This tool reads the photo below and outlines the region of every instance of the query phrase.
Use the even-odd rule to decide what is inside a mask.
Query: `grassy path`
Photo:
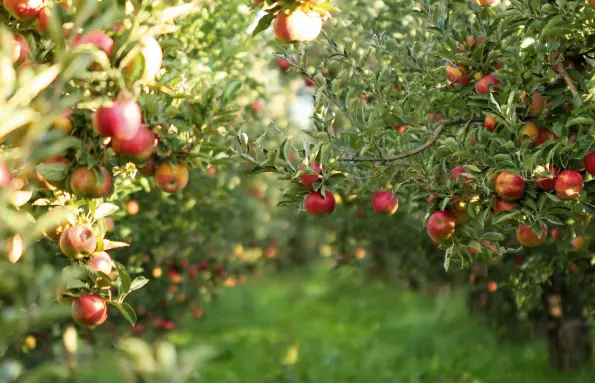
[[[207,309],[207,317],[200,321],[188,323],[183,329],[172,335],[172,340],[181,345],[199,342],[213,343],[222,350],[221,356],[207,365],[199,381],[209,383],[458,383],[586,383],[595,381],[593,370],[571,375],[557,375],[547,368],[545,346],[539,342],[521,346],[498,344],[492,332],[467,317],[461,297],[445,296],[431,297],[397,290],[378,284],[360,284],[358,277],[317,272],[313,274],[284,275],[253,281],[247,285],[225,291],[220,302]]]

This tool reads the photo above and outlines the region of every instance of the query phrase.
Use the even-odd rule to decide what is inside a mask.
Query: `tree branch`
[[[573,96],[580,99],[580,95],[576,86],[566,71],[563,64],[561,64],[557,66],[559,73],[565,81],[569,88]]]
[[[436,143],[436,142],[447,126],[455,125],[459,125],[467,122],[474,123],[482,122],[484,120],[472,118],[460,118],[458,119],[441,121],[439,127],[434,131],[426,142],[420,146],[410,151],[393,156],[384,158],[379,157],[377,158],[364,158],[360,157],[348,158],[340,158],[339,161],[348,162],[390,162],[402,159],[416,155],[424,151]]]

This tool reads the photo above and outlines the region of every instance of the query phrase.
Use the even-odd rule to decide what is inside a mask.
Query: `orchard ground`
[[[270,382],[319,383],[363,382],[368,383],[411,382],[446,383],[584,383],[593,381],[593,369],[563,375],[552,372],[547,363],[545,342],[535,341],[520,345],[499,341],[494,332],[467,313],[463,291],[442,291],[437,294],[416,293],[382,283],[362,283],[360,276],[348,271],[331,272],[322,268],[308,272],[297,272],[257,278],[245,285],[225,290],[220,301],[208,307],[208,314],[202,319],[189,322],[170,335],[170,340],[183,347],[201,343],[212,344],[220,355],[208,363],[193,382],[242,383]],[[115,381],[113,377],[97,377],[97,370],[81,375],[81,381],[102,383]]]

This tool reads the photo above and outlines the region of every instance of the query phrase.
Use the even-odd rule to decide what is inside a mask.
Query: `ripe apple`
[[[303,185],[308,189],[312,190],[313,188],[313,183],[320,179],[320,175],[322,171],[321,167],[315,162],[317,161],[313,161],[311,165],[311,169],[315,174],[303,174],[299,176],[300,179]],[[300,169],[304,169],[307,167],[303,164],[300,164]]]
[[[393,125],[393,128],[399,133],[404,133],[406,130],[406,125]]]
[[[286,72],[291,67],[291,63],[287,60],[281,57],[280,56],[277,60],[277,65],[279,69],[283,72]]]
[[[374,193],[372,200],[372,206],[374,211],[378,214],[389,215],[393,215],[397,211],[399,204],[398,197],[393,195],[392,191],[380,191]]]
[[[492,74],[489,74],[483,77],[482,77],[476,81],[475,85],[475,89],[476,93],[481,94],[489,94],[490,90],[495,92],[499,91],[499,87],[491,85],[501,83],[501,81],[497,77]]]
[[[4,162],[0,162],[0,187],[8,187],[12,178],[8,167]]]
[[[45,33],[50,23],[51,15],[49,7],[45,7],[37,14],[37,19],[36,28],[39,34],[43,36]],[[60,2],[56,4],[60,6],[67,11],[69,5],[63,2]],[[53,10],[57,11],[57,7]]]
[[[98,173],[96,186],[93,195],[94,198],[99,198],[109,196],[112,192],[113,183],[112,181],[112,177],[109,171],[103,166],[98,166]]]
[[[108,253],[102,251],[100,252],[94,253],[91,259],[88,264],[91,269],[97,272],[102,272],[108,275],[112,272],[112,261]]]
[[[72,301],[71,312],[74,321],[80,325],[94,327],[102,324],[107,318],[107,305],[104,299],[100,297],[91,295],[82,295]]]
[[[6,11],[18,20],[23,21],[27,21],[35,18],[44,6],[43,0],[3,0],[3,5]]]
[[[595,151],[591,151],[584,157],[583,162],[586,170],[589,174],[594,175],[595,175]]]
[[[537,172],[539,174],[543,174],[537,177],[537,183],[539,187],[545,190],[554,190],[555,184],[556,179],[558,175],[558,170],[550,165],[542,167],[538,167]],[[544,173],[550,173],[550,175],[546,176],[543,175]]]
[[[131,200],[127,202],[125,206],[126,212],[130,215],[136,215],[140,211],[140,207],[137,201],[133,200]]]
[[[489,114],[486,114],[484,124],[488,131],[493,132],[497,123],[497,122],[496,118]]]
[[[570,243],[573,250],[579,251],[584,249],[588,247],[586,238],[582,236],[578,236],[574,238],[573,238]]]
[[[539,134],[539,131],[535,123],[531,122],[527,122],[523,128],[521,130],[519,134],[519,137],[522,141],[522,139],[527,138],[534,142],[536,141]]]
[[[473,179],[470,178],[463,175],[463,174],[467,173],[468,175],[469,171],[464,167],[460,166],[459,167],[455,167],[452,171],[451,176],[448,178],[452,178],[455,182],[459,182],[462,184],[468,184],[473,182]]]
[[[23,35],[16,33],[18,34],[14,34],[14,42],[16,47],[13,53],[17,52],[17,56],[13,56],[13,62],[19,64],[17,63],[22,63],[26,61],[29,57],[30,51],[29,45],[26,39]]]
[[[519,176],[513,173],[509,172],[501,172],[496,179],[496,183],[495,188],[497,193],[499,197],[506,201],[514,201],[522,198],[525,192],[525,181]]]
[[[548,130],[544,128],[538,128],[538,132],[537,136],[534,141],[535,145],[539,146],[542,145],[551,139],[558,140],[559,138],[558,136]]]
[[[288,15],[282,11],[278,13],[275,20],[273,29],[275,35],[279,42],[286,44],[296,42],[306,42],[311,41],[317,38],[321,31],[323,22],[320,14],[316,12],[312,12],[306,13],[299,9],[297,9]]]
[[[56,129],[60,130],[66,134],[70,134],[73,128],[73,124],[71,119],[69,118],[72,114],[72,110],[68,109],[66,110],[65,110],[62,116],[57,118],[52,122],[52,126]]]
[[[163,55],[162,48],[155,38],[149,36],[145,36],[138,42],[139,48],[139,53],[135,55],[133,59],[123,68],[123,74],[128,84],[136,81],[151,82],[155,79],[162,65]]]
[[[80,167],[73,172],[70,178],[70,188],[74,194],[80,197],[93,197],[98,198],[107,196],[111,194],[113,184],[111,175],[105,167],[100,166],[96,169],[92,169],[88,167]]]
[[[141,110],[139,104],[134,100],[128,100],[120,101],[116,100],[109,105],[103,106],[97,109],[93,116],[93,126],[101,136],[107,137],[111,137],[123,140],[131,140],[136,136],[141,127]]]
[[[494,293],[497,289],[497,282],[495,281],[489,281],[487,285],[487,289],[490,293]]]
[[[114,229],[114,222],[112,218],[110,217],[105,217],[106,228],[106,232],[112,232]]]
[[[452,84],[458,83],[462,85],[467,85],[470,81],[469,75],[466,74],[470,71],[467,67],[463,66],[458,66],[451,64],[447,63],[446,66],[447,76],[449,80],[450,80]]]
[[[555,182],[555,188],[556,194],[560,199],[565,200],[571,200],[577,198],[583,190],[583,180],[581,175],[577,172],[573,170],[565,170],[560,173]]]
[[[140,174],[144,176],[151,176],[155,175],[156,171],[156,164],[154,158],[150,158],[141,166],[137,166],[137,169]]]
[[[478,36],[477,41],[473,35],[470,35],[466,37],[465,42],[466,43],[461,44],[459,48],[459,51],[463,53],[467,53],[467,51],[466,47],[471,48],[477,43],[477,44],[481,44],[485,41],[483,36]]]
[[[541,222],[540,223],[542,230],[541,236],[538,236],[536,232],[529,226],[522,224],[518,228],[516,233],[517,239],[522,246],[529,247],[535,247],[540,245],[544,243],[547,238],[548,234],[548,229],[545,223]]]
[[[314,80],[313,82],[312,78],[306,78],[304,82],[304,83],[307,87],[311,87],[315,85]]]
[[[427,222],[427,231],[431,239],[436,242],[441,243],[447,240],[454,234],[455,230],[456,223],[454,218],[451,213],[444,211],[435,211],[430,217]]]
[[[262,111],[263,107],[262,103],[259,101],[254,101],[252,104],[252,109],[254,113],[258,113]]]
[[[560,227],[556,227],[550,231],[550,235],[552,239],[558,240],[561,236],[561,231],[562,231]]]
[[[305,200],[305,207],[308,212],[312,215],[317,216],[326,216],[331,214],[335,209],[336,205],[336,201],[333,193],[328,190],[325,190],[325,197],[319,192],[315,192],[313,191],[308,194]]]
[[[491,7],[499,4],[500,0],[476,0],[477,4],[481,6]]]
[[[59,246],[64,255],[70,258],[79,259],[90,255],[94,253],[97,247],[97,240],[94,232],[91,226],[86,224],[79,224],[65,229],[60,238]]]
[[[455,225],[463,225],[467,223],[468,223],[470,218],[468,213],[464,210],[460,210],[454,209],[448,212],[452,215],[453,219],[454,217]]]
[[[141,127],[137,132],[135,136],[128,140],[125,140],[114,138],[111,141],[112,148],[115,152],[136,163],[141,163],[147,161],[151,156],[154,148],[155,136],[152,130],[142,125]]]
[[[83,45],[89,44],[95,46],[106,54],[109,59],[112,54],[114,46],[114,40],[108,35],[104,31],[94,30],[96,31],[91,31],[81,36],[77,36],[74,40],[73,46],[76,47]],[[101,68],[97,63],[93,63],[90,68],[93,70],[100,70]]]
[[[538,91],[534,91],[531,98],[531,103],[528,108],[528,111],[529,115],[534,117],[538,116],[543,112],[545,105],[545,99],[543,95]]]
[[[189,179],[189,171],[187,166],[181,163],[177,163],[173,165],[168,162],[164,162],[157,168],[155,176],[157,185],[161,190],[167,193],[171,193],[176,192],[185,188]]]
[[[444,120],[445,116],[443,114],[430,112],[427,115],[428,122],[438,122]]]

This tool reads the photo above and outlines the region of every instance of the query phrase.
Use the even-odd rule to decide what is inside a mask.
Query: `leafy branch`
[[[458,125],[465,123],[478,123],[483,121],[481,119],[469,118],[460,118],[458,119],[441,121],[439,127],[433,132],[425,143],[416,148],[404,153],[389,157],[372,157],[368,158],[362,157],[344,158],[340,158],[339,161],[348,162],[390,162],[410,157],[421,153],[435,144],[447,126]]]

